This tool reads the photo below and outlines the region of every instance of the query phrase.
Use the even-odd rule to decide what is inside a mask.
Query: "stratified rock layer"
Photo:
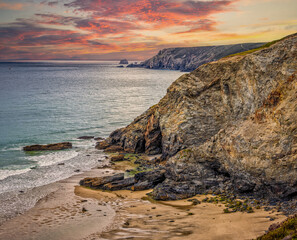
[[[210,190],[231,191],[246,194],[251,193],[263,197],[289,199],[297,197],[297,120],[297,99],[296,84],[297,34],[288,37],[274,44],[270,47],[247,55],[224,58],[219,61],[205,64],[189,74],[183,75],[169,87],[165,96],[160,102],[135,119],[131,124],[124,128],[114,131],[105,142],[108,146],[113,145],[120,147],[130,152],[144,152],[148,154],[162,153],[163,158],[167,160],[166,180],[154,188],[153,196],[157,199],[178,199],[187,197]]]

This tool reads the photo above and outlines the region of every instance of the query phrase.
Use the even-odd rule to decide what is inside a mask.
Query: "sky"
[[[51,59],[72,60],[118,60],[124,58],[131,60],[144,60],[154,55],[163,48],[219,45],[250,42],[266,42],[281,38],[287,35],[297,32],[297,0],[291,0],[62,0],[58,1],[50,0],[0,0],[0,60],[47,60]]]

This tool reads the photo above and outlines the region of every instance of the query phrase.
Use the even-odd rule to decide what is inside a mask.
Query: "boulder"
[[[63,143],[58,143],[43,145],[32,145],[23,147],[23,150],[26,151],[44,151],[61,150],[68,149],[72,148],[72,143],[68,142],[61,142]]]

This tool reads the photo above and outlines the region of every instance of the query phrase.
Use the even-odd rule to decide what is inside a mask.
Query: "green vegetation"
[[[144,164],[147,160],[147,157],[144,155],[139,154],[135,154],[125,153],[124,156],[124,160],[115,162],[112,168],[116,170],[121,170],[125,171],[125,177],[131,177],[138,173],[150,171],[153,169],[149,167]],[[109,154],[109,157],[119,155],[117,154]]]
[[[227,196],[222,194],[214,197],[207,197],[202,200],[202,202],[211,203],[217,204],[220,203],[224,204],[226,208],[222,211],[225,213],[243,212],[252,213],[254,212],[252,205],[249,204],[247,199],[244,201],[237,200],[233,197],[227,197]],[[257,200],[254,200],[254,205],[259,203]]]
[[[193,151],[191,148],[187,148],[182,150],[181,149],[180,153],[179,153],[181,158],[190,158],[193,152]]]
[[[257,240],[280,240],[286,238],[284,237],[289,237],[285,239],[288,239],[297,240],[297,215],[294,216],[289,218],[278,226],[272,227],[272,228],[269,232],[262,236],[257,238]]]
[[[227,208],[226,207],[223,211],[225,212],[223,213],[231,213],[229,209]]]
[[[246,51],[242,52],[229,55],[223,58],[227,58],[235,56],[243,56],[257,51],[267,48],[284,39],[288,37],[287,35],[285,38],[284,36],[284,38],[272,41],[265,44],[260,47]]]

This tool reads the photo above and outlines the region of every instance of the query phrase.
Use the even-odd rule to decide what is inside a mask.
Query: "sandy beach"
[[[119,172],[108,168],[98,168],[52,184],[57,190],[42,199],[31,209],[25,213],[5,222],[0,227],[0,239],[28,240],[33,239],[44,240],[57,239],[61,240],[76,239],[229,239],[253,239],[265,232],[272,223],[283,221],[286,217],[280,213],[272,210],[268,212],[261,209],[255,209],[255,213],[238,213],[223,214],[224,204],[203,203],[195,205],[187,199],[183,200],[161,202],[149,200],[146,194],[151,190],[133,192],[125,190],[110,192],[90,189],[79,186],[79,180],[85,177],[110,175]],[[201,195],[190,198],[201,200],[207,196]]]

